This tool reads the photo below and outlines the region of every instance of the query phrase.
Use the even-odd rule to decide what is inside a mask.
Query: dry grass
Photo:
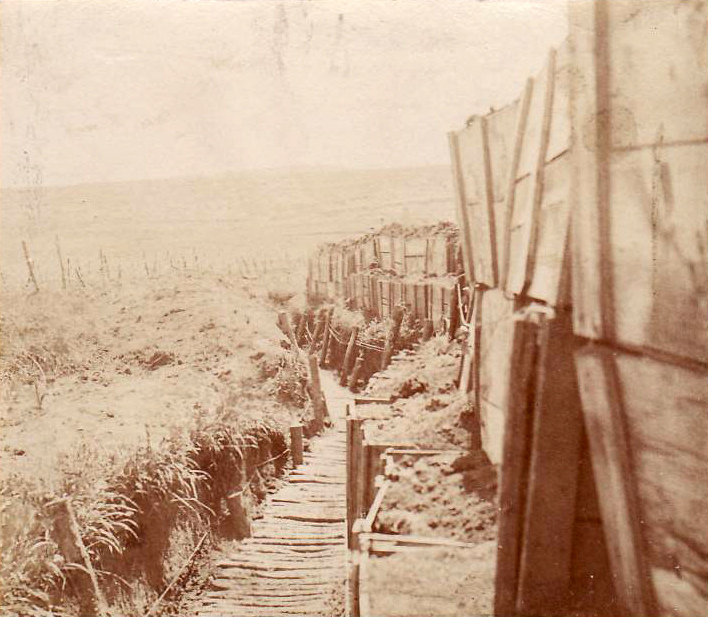
[[[3,308],[1,385],[3,398],[2,473],[0,480],[0,606],[4,613],[22,615],[77,615],[95,611],[85,562],[67,555],[51,503],[68,497],[103,593],[115,615],[144,614],[193,549],[198,537],[208,530],[221,537],[244,537],[250,509],[261,499],[287,458],[285,431],[292,418],[308,412],[302,392],[306,369],[282,345],[265,279],[255,282],[236,276],[180,272],[134,287],[113,285],[17,296]],[[165,392],[166,409],[148,393]],[[39,404],[33,401],[33,389],[44,395]]]

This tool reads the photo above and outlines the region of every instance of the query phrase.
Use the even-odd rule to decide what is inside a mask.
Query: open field
[[[266,171],[202,178],[26,189],[4,189],[0,195],[0,260],[4,285],[24,285],[27,275],[20,241],[27,241],[40,284],[61,280],[55,241],[58,237],[64,261],[69,258],[72,277],[77,266],[84,278],[101,281],[99,254],[104,254],[113,275],[144,277],[146,268],[155,274],[188,264],[227,270],[228,266],[237,267],[243,258],[260,260],[302,257],[320,243],[368,232],[372,228],[391,222],[426,223],[454,219],[450,171],[444,167],[393,170],[355,171]]]

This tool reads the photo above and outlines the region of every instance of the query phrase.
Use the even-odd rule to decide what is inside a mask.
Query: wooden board
[[[469,220],[470,242],[472,250],[472,259],[475,265],[475,281],[494,288],[497,282],[496,232],[493,206],[494,202],[486,124],[485,117],[475,117],[468,127],[457,133],[461,169],[464,188],[464,206]]]
[[[705,141],[708,137],[708,115],[706,111],[708,91],[708,7],[704,1],[664,0],[658,2],[615,0],[607,4],[609,75],[612,91],[612,147],[633,147],[655,143],[660,133],[666,142]]]
[[[667,2],[658,3],[593,3],[574,3],[571,12],[571,36],[575,69],[571,83],[571,114],[576,146],[573,152],[573,301],[577,334],[708,364],[708,190],[708,170],[706,60],[706,4]],[[669,48],[653,47],[654,42],[670,41]],[[596,80],[595,67],[602,67],[602,79]],[[642,59],[642,70],[628,70]],[[676,36],[679,27],[686,28],[686,36]],[[656,67],[656,74],[643,63]]]
[[[515,141],[515,132],[520,100],[489,114],[486,118],[490,160],[490,167],[492,182],[494,219],[495,223],[497,263],[499,274],[503,268],[504,258],[504,246],[506,239],[507,212],[506,211],[510,169]]]
[[[668,571],[659,576],[658,597],[672,596],[670,586],[679,587],[686,583],[703,599],[703,614],[708,614],[708,494],[708,371],[696,371],[629,354],[615,354],[617,371],[623,394],[627,426],[647,547],[648,560],[652,567]],[[696,602],[687,600],[686,606],[677,605],[674,614],[683,617],[696,614],[687,611]],[[666,605],[662,608],[668,612],[672,606]]]
[[[559,312],[553,320],[541,322],[540,341],[535,373],[533,422],[520,563],[517,609],[520,614],[548,614],[567,602],[570,594],[573,535],[575,524],[582,428],[582,415],[576,375],[573,369],[573,353],[575,345],[570,314]]]
[[[597,483],[599,502],[616,589],[625,613],[638,617],[653,617],[656,613],[654,596],[646,554],[643,511],[639,502],[637,480],[633,466],[635,461],[626,424],[626,412],[621,397],[617,373],[609,350],[590,345],[576,353],[576,359],[585,425],[589,440],[594,473]]]
[[[569,243],[570,209],[569,195],[570,189],[570,156],[563,154],[545,166],[544,173],[544,189],[538,216],[538,234],[534,252],[531,256],[533,267],[527,294],[531,298],[544,301],[551,306],[567,307],[571,304],[570,285],[570,250]]]
[[[479,362],[477,387],[480,405],[480,416],[483,446],[489,457],[496,464],[500,463],[505,413],[508,405],[509,388],[511,375],[511,361],[514,333],[514,323],[513,318],[514,302],[504,296],[503,290],[490,289],[481,294],[481,301],[476,304],[476,318],[481,324],[479,335]]]
[[[457,215],[457,220],[461,236],[460,241],[463,260],[464,271],[468,281],[472,282],[476,281],[473,260],[473,255],[471,237],[471,225],[467,205],[467,200],[463,175],[459,139],[457,133],[451,131],[448,136],[450,151],[453,180],[453,189],[455,194],[455,198]]]
[[[508,231],[509,251],[509,261],[505,289],[509,292],[519,295],[525,294],[533,272],[535,250],[537,241],[539,221],[539,213],[543,196],[545,163],[553,108],[555,76],[555,51],[551,50],[548,61],[541,73],[535,80],[530,104],[529,115],[520,155],[517,181],[524,181],[527,175],[530,179],[530,185],[523,195],[515,195],[510,215],[510,227]]]

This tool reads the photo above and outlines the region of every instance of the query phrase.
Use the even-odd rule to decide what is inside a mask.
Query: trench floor
[[[321,615],[331,589],[331,584],[344,581],[346,565],[346,541],[345,526],[346,504],[346,404],[352,402],[352,393],[338,385],[331,373],[322,371],[321,383],[333,425],[322,434],[310,441],[310,451],[304,454],[304,463],[291,471],[284,485],[265,500],[262,517],[252,522],[252,537],[246,539],[217,563],[217,576],[211,581],[210,588],[199,598],[193,613],[194,617],[274,617],[289,615]]]

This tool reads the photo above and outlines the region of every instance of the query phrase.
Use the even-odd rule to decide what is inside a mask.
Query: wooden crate
[[[573,245],[572,274],[576,332],[582,336],[708,363],[708,113],[708,44],[706,40],[706,3],[668,0],[661,2],[570,3],[573,74],[571,84],[571,115],[577,146],[573,151]],[[595,72],[599,62],[603,71]]]

